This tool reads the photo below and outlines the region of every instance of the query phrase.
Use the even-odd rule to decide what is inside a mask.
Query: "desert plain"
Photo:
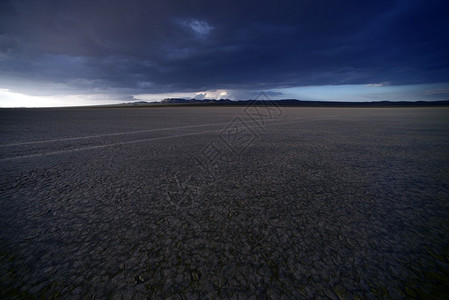
[[[49,298],[96,299],[196,298],[351,299],[443,298],[449,291],[449,108],[341,108],[253,107],[120,107],[29,109],[0,109],[0,297],[4,299]]]

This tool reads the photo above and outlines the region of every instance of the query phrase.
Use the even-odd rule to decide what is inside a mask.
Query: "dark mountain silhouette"
[[[165,98],[165,99],[158,103],[165,104],[214,104],[218,103],[222,104],[223,103],[229,103],[234,102],[228,99],[218,99],[220,100],[212,99],[201,99],[203,100],[195,99],[173,98]]]
[[[269,101],[263,100],[237,100],[233,101],[228,99],[204,99],[200,100],[196,99],[172,98],[166,98],[161,101],[148,103],[152,105],[195,105],[231,106],[261,105],[262,106],[272,105],[283,106],[321,107],[404,107],[443,106],[449,106],[449,100],[441,101],[384,101],[362,102],[350,102],[322,101],[312,101],[292,99],[273,100]]]

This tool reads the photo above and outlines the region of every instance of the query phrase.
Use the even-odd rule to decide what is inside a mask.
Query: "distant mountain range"
[[[212,99],[204,99],[200,100],[196,99],[173,98],[166,98],[159,102],[161,104],[215,104],[219,103],[221,104],[226,103],[230,103],[235,102],[228,99],[218,99],[220,100]]]
[[[212,99],[201,99],[203,100],[195,99],[173,98],[166,98],[159,102],[151,102],[141,101],[129,103],[124,103],[121,105],[154,105],[158,106],[171,105],[182,105],[207,106],[211,105],[216,106],[245,106],[251,104],[257,104],[263,106],[268,106],[272,105],[276,106],[291,106],[314,107],[403,107],[444,106],[449,106],[449,100],[441,101],[383,101],[361,102],[350,102],[322,101],[312,101],[292,99],[272,100],[273,101],[259,100],[246,100]]]

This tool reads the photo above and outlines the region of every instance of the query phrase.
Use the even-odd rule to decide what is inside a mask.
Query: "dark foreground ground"
[[[319,108],[286,108],[268,110],[252,107],[157,107],[159,108],[0,110],[0,298],[110,298],[114,299],[175,298],[305,298],[330,299],[347,298],[443,298],[449,294],[449,108],[443,108],[333,109]]]

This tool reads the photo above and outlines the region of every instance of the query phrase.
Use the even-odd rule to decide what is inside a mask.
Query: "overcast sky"
[[[348,1],[323,0],[269,1],[185,1],[145,1],[91,0],[87,1],[43,0],[0,0],[0,106],[35,106],[89,104],[143,100],[159,100],[165,97],[181,97],[247,99],[255,97],[259,91],[266,91],[272,99],[295,98],[308,100],[449,100],[449,5],[447,1],[426,0]]]

